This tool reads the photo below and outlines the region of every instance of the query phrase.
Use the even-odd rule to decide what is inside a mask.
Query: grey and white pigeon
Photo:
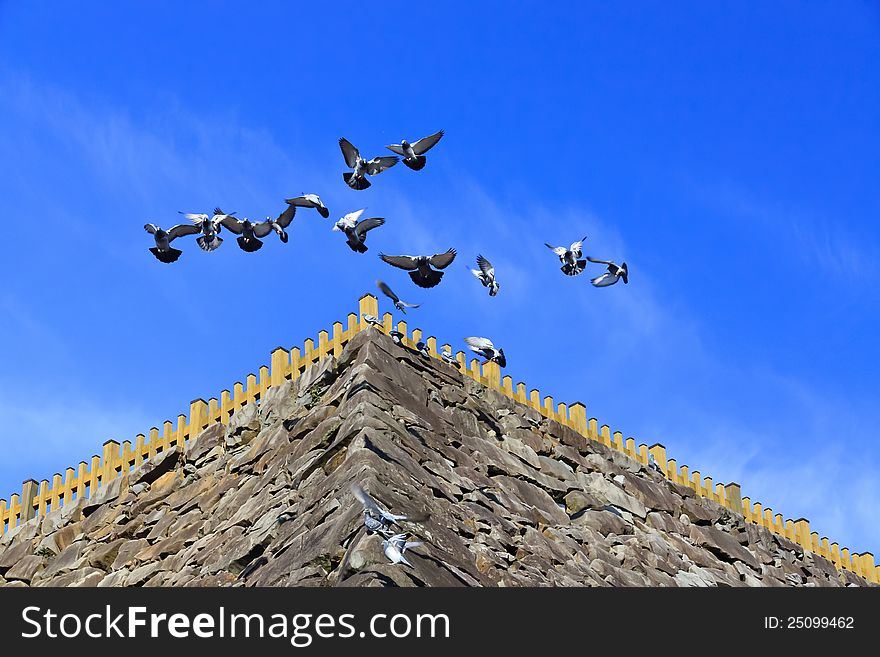
[[[289,238],[285,229],[290,225],[295,215],[297,206],[288,203],[286,208],[277,218],[273,219],[267,216],[266,224],[267,222],[271,229],[278,234],[282,243],[287,243]]]
[[[612,261],[606,261],[597,259],[587,256],[587,260],[594,263],[605,264],[608,270],[602,275],[592,279],[591,282],[595,287],[603,287],[612,285],[618,282],[621,278],[625,284],[628,284],[628,268],[625,262],[618,266]]]
[[[430,358],[430,352],[427,344],[423,341],[419,341],[416,345],[416,349],[422,356],[426,358]]]
[[[363,317],[364,321],[373,326],[380,328],[384,326],[382,322],[379,318],[369,314],[364,314]]]
[[[395,165],[400,159],[395,156],[378,156],[366,161],[357,150],[346,138],[339,138],[339,144],[347,166],[354,171],[342,173],[344,180],[349,187],[356,190],[364,190],[372,185],[366,178],[367,175],[376,175]]]
[[[199,247],[206,252],[215,251],[224,240],[217,235],[221,230],[221,216],[215,214],[212,216],[203,213],[199,214],[180,212],[187,219],[191,221],[199,230],[201,234],[196,240]]]
[[[354,251],[360,253],[365,253],[368,249],[365,243],[367,232],[384,224],[386,219],[379,217],[375,217],[358,220],[365,209],[361,209],[357,211],[349,213],[344,216],[334,224],[333,230],[343,232],[346,236],[348,246]]]
[[[146,223],[143,228],[148,232],[152,234],[156,245],[148,250],[159,260],[165,263],[170,263],[174,262],[178,259],[182,252],[181,250],[171,247],[170,244],[173,240],[179,237],[199,233],[200,229],[194,225],[190,224],[180,224],[174,226],[167,231],[151,223]]]
[[[393,266],[409,271],[409,275],[415,284],[424,288],[430,288],[436,286],[441,281],[444,272],[435,269],[445,269],[455,259],[456,251],[453,247],[445,252],[428,256],[421,255],[417,256],[401,255],[391,256],[380,253],[380,258],[385,262]]]
[[[455,366],[460,369],[460,364],[451,351],[441,351],[441,359],[450,364]]]
[[[395,344],[399,346],[403,345],[403,340],[404,334],[397,330],[392,330],[389,334]]]
[[[481,255],[478,255],[476,261],[479,269],[470,269],[471,273],[481,282],[483,286],[488,288],[489,292],[489,296],[493,297],[497,295],[500,286],[495,277],[495,270],[491,263]]]
[[[392,514],[383,508],[357,483],[351,483],[351,489],[356,499],[363,505],[364,519],[365,525],[370,532],[385,532],[390,525],[397,525],[399,520],[408,520],[408,516]]]
[[[254,252],[258,250],[264,245],[260,238],[268,236],[273,230],[273,226],[268,222],[253,222],[248,219],[240,219],[230,214],[225,214],[219,207],[215,209],[215,214],[222,215],[221,223],[225,228],[238,235],[237,242],[242,250],[248,252]]]
[[[648,458],[648,468],[652,469],[661,474],[665,475],[662,469],[659,465],[654,458],[653,454],[649,453]]]
[[[330,213],[328,208],[324,204],[318,195],[314,194],[303,194],[302,196],[286,199],[286,203],[299,207],[312,208],[316,209],[323,218],[329,218]]]
[[[502,349],[495,347],[490,339],[482,337],[466,337],[464,341],[472,351],[485,359],[483,364],[491,361],[496,363],[501,367],[506,367],[506,358]]]
[[[422,541],[406,541],[407,533],[400,533],[383,540],[383,549],[386,556],[392,563],[402,563],[408,566],[412,567],[411,563],[407,561],[404,555],[405,551],[411,548],[423,545]]]
[[[377,287],[394,303],[394,307],[405,314],[406,312],[406,308],[416,308],[420,307],[420,304],[413,304],[402,301],[391,289],[383,280],[377,280],[376,283]]]
[[[586,266],[586,261],[581,259],[582,253],[582,244],[586,239],[586,235],[582,240],[574,242],[568,248],[564,247],[555,247],[545,243],[547,247],[554,251],[563,264],[561,269],[567,276],[574,276],[580,274]]]
[[[403,157],[403,163],[412,170],[421,170],[426,165],[426,158],[423,154],[439,142],[445,133],[441,129],[440,131],[411,143],[404,139],[400,144],[394,144],[386,146],[386,148]]]
[[[294,512],[285,511],[280,514],[276,517],[276,523],[280,525],[291,520],[295,518]]]

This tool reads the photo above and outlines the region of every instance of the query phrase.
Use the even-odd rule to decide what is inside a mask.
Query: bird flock
[[[297,197],[284,199],[286,206],[275,219],[271,215],[260,221],[237,217],[235,212],[226,213],[216,206],[212,214],[180,212],[188,222],[175,225],[166,230],[148,222],[143,228],[154,237],[155,245],[148,250],[162,263],[172,263],[177,261],[183,251],[171,245],[179,237],[197,235],[196,244],[205,252],[217,251],[224,241],[220,234],[224,228],[235,235],[239,247],[246,252],[255,252],[263,246],[263,239],[274,232],[282,243],[287,243],[289,238],[287,231],[299,208],[315,209],[326,220],[331,213],[317,194],[304,194]],[[365,159],[354,145],[343,136],[338,141],[345,165],[349,170],[342,173],[343,182],[352,190],[365,190],[372,186],[371,179],[402,161],[412,171],[421,171],[427,164],[427,153],[444,137],[444,130],[412,142],[405,140],[385,147],[395,155],[383,155]],[[454,247],[440,253],[413,255],[379,253],[380,259],[392,267],[404,270],[416,286],[427,289],[436,287],[442,280],[447,269],[458,253]],[[604,265],[607,271],[591,279],[592,285],[598,288],[607,287],[621,280],[628,285],[628,264],[584,256],[585,236],[566,247],[544,243],[559,258],[562,274],[571,277],[578,276],[586,270],[588,262]],[[361,218],[366,208],[362,208],[343,215],[331,228],[345,235],[347,247],[361,255],[369,250],[366,244],[369,233],[387,223],[384,217]],[[502,367],[506,366],[505,352],[486,337],[473,336],[463,339],[468,348],[483,359],[483,363],[493,362]],[[476,257],[476,269],[467,268],[492,297],[497,297],[500,287],[494,265],[481,254]],[[403,301],[383,280],[376,280],[377,287],[402,314],[421,305]],[[442,360],[457,367],[459,363],[448,350],[441,353]],[[378,318],[366,314],[363,319],[371,325],[383,326]],[[391,330],[390,335],[396,344],[402,345],[403,334]],[[415,348],[426,357],[430,355],[426,345],[421,342]],[[405,542],[396,548],[401,558],[406,546]]]

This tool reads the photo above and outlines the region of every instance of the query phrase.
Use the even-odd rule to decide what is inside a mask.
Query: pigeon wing
[[[563,257],[567,251],[565,247],[555,247],[549,244],[545,243],[545,245],[553,251],[558,257]]]
[[[192,224],[178,224],[168,230],[168,235],[169,241],[178,237],[195,234],[200,232],[200,228]]]
[[[259,222],[253,223],[253,232],[255,237],[260,238],[264,237],[270,234],[273,229],[271,224],[268,220],[263,222]]]
[[[479,268],[482,273],[491,278],[494,278],[494,268],[490,262],[480,254],[477,258],[477,263]]]
[[[241,235],[243,231],[243,222],[230,214],[224,214],[220,222],[223,226],[235,234]]]
[[[365,490],[359,485],[353,482],[350,486],[355,497],[363,506],[365,510],[367,510],[379,518],[384,512]]]
[[[380,156],[372,159],[367,162],[367,173],[370,175],[375,175],[395,165],[400,159],[396,156]]]
[[[367,232],[372,229],[380,226],[385,223],[385,219],[378,217],[365,219],[357,223],[355,230],[356,235],[363,241],[364,238]]]
[[[197,213],[186,213],[179,211],[180,214],[183,214],[186,219],[192,222],[197,225],[209,220],[209,216],[207,214]]]
[[[397,296],[384,281],[378,280],[377,279],[376,283],[379,289],[395,303],[398,303],[400,300]]]
[[[415,257],[404,255],[391,256],[383,254],[380,254],[380,258],[385,262],[393,266],[406,270],[415,270],[418,268]]]
[[[342,217],[341,222],[347,228],[351,228],[356,225],[358,220],[361,215],[365,210],[365,208],[347,214]]]
[[[351,144],[346,138],[339,138],[339,145],[346,163],[348,167],[355,168],[357,161],[360,157],[358,149]]]
[[[405,152],[401,145],[396,144],[386,146],[386,148],[397,154],[402,156],[405,155]]]
[[[615,266],[613,262],[611,261],[607,261],[593,258],[587,255],[586,259],[591,262],[595,263],[602,264],[609,266]]]
[[[450,248],[447,252],[440,254],[435,254],[429,259],[429,263],[434,267],[438,269],[444,269],[453,261],[456,255],[456,251],[454,248]]]
[[[463,340],[473,351],[480,351],[488,349],[494,350],[494,345],[490,339],[482,337],[467,337]]]
[[[581,253],[582,245],[587,238],[585,235],[581,240],[571,243],[569,250],[574,253],[576,257],[580,257]]]
[[[444,131],[441,130],[436,133],[421,139],[412,144],[413,151],[416,155],[420,155],[426,152],[435,145],[444,136]]]
[[[144,229],[149,233],[151,234],[155,234],[159,229],[156,225],[149,223],[148,223],[144,225]]]
[[[276,220],[276,224],[277,222],[281,228],[285,228],[289,226],[293,219],[295,215],[296,210],[296,206],[292,204],[288,204],[288,207],[280,214]]]

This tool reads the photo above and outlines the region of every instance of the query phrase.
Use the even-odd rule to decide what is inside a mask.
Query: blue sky
[[[466,335],[487,335],[506,349],[509,375],[562,401],[584,401],[589,415],[645,443],[662,442],[672,456],[718,481],[739,481],[745,494],[858,552],[880,550],[877,374],[880,265],[880,72],[880,11],[874,3],[641,3],[625,11],[577,2],[549,9],[542,3],[334,3],[328,11],[285,3],[60,3],[47,13],[27,3],[0,2],[0,188],[7,248],[0,263],[0,339],[4,345],[0,374],[0,497],[18,491],[23,478],[45,478],[99,452],[102,441],[130,439],[254,372],[276,345],[294,346],[345,316],[380,275],[406,300],[424,304],[408,315],[409,323],[461,348]],[[285,196],[320,193],[335,217],[365,206],[388,223],[370,235],[370,252],[360,257],[315,212],[299,211],[286,246],[271,238],[258,254],[243,253],[230,238],[215,254],[202,253],[190,240],[177,264],[165,265],[152,258],[143,223],[175,224],[178,210],[205,212],[217,205],[257,219],[280,213]],[[399,166],[377,177],[366,192],[347,189],[337,139],[345,135],[368,156],[384,153],[384,145],[442,129],[447,133],[419,174]],[[543,242],[568,243],[587,234],[586,253],[629,263],[630,285],[594,290],[586,277],[565,278]],[[438,289],[421,290],[376,254],[444,250],[453,245],[461,254]],[[480,252],[496,264],[502,292],[492,300],[464,268]]]

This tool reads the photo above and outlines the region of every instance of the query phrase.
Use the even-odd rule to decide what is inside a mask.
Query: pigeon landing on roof
[[[343,231],[347,238],[346,242],[351,249],[358,253],[365,253],[368,249],[365,244],[365,240],[367,236],[367,232],[384,224],[386,219],[379,217],[375,217],[359,220],[360,215],[365,211],[363,209],[347,214],[337,221],[333,227],[334,231]]]
[[[478,255],[476,261],[479,269],[470,269],[471,273],[481,282],[483,286],[488,288],[489,292],[489,296],[496,296],[500,287],[499,283],[495,280],[495,270],[491,263],[481,255]]]
[[[483,364],[491,361],[496,363],[501,367],[506,367],[506,358],[504,354],[503,349],[497,348],[493,345],[492,341],[487,338],[481,337],[468,337],[463,340],[471,350],[485,359]]]
[[[200,229],[194,225],[190,224],[182,224],[176,225],[166,231],[151,223],[147,223],[143,228],[154,236],[155,246],[149,249],[158,260],[165,263],[170,263],[174,262],[178,259],[182,252],[181,250],[171,247],[170,244],[173,240],[179,237],[199,233]]]
[[[421,304],[413,304],[401,301],[397,295],[392,291],[388,285],[381,280],[377,280],[376,283],[377,287],[389,298],[393,301],[395,308],[406,314],[406,308],[418,308]]]
[[[382,508],[361,486],[356,483],[351,483],[351,489],[356,499],[363,505],[364,519],[364,523],[369,532],[378,532],[385,533],[389,526],[398,524],[398,520],[408,520],[407,516],[403,515],[395,515]]]
[[[210,216],[206,214],[198,214],[179,212],[196,226],[201,234],[196,240],[199,247],[206,252],[215,251],[224,240],[217,235],[221,230],[220,216],[216,215]]]
[[[404,552],[408,549],[422,545],[422,541],[406,541],[407,534],[400,533],[383,540],[383,550],[387,558],[393,563],[402,563],[412,568],[412,564],[408,562],[404,556]]]
[[[554,247],[549,244],[545,243],[547,247],[554,251],[563,264],[561,269],[567,276],[574,276],[580,274],[586,266],[586,261],[580,259],[582,255],[582,244],[586,239],[586,235],[582,240],[572,243],[569,248],[563,247]]]
[[[625,262],[618,266],[614,262],[601,260],[587,256],[587,260],[594,263],[605,264],[607,267],[607,272],[591,280],[592,284],[597,287],[603,287],[612,285],[618,282],[621,278],[625,284],[628,284],[628,268]]]
[[[344,138],[339,138],[339,144],[347,166],[354,172],[343,172],[343,177],[347,185],[353,189],[360,190],[366,189],[372,185],[366,178],[367,175],[376,175],[396,164],[400,159],[395,156],[379,156],[367,161],[360,155],[358,149]]]
[[[435,145],[444,136],[444,131],[441,130],[436,133],[411,143],[404,139],[400,144],[387,145],[386,148],[403,157],[403,163],[409,168],[417,171],[423,169],[426,163],[426,158],[423,154]]]
[[[451,247],[447,252],[428,256],[415,256],[403,255],[391,256],[380,253],[380,258],[385,262],[393,266],[410,271],[409,275],[415,284],[424,288],[430,288],[436,286],[442,279],[444,273],[431,268],[444,269],[454,260],[457,251]]]
[[[319,196],[315,194],[304,194],[300,196],[286,200],[287,203],[298,207],[312,208],[316,209],[323,218],[329,218],[330,213],[328,208],[323,203]]]
[[[285,229],[290,225],[295,215],[297,206],[288,203],[284,211],[275,219],[267,216],[266,224],[267,222],[271,229],[278,234],[282,243],[287,243],[289,238]]]
[[[268,235],[273,229],[269,222],[252,222],[248,219],[239,219],[230,214],[224,214],[220,208],[215,208],[215,214],[222,216],[221,221],[222,225],[232,232],[238,235],[237,242],[242,250],[248,252],[254,252],[258,250],[263,246],[263,242],[259,239]]]

